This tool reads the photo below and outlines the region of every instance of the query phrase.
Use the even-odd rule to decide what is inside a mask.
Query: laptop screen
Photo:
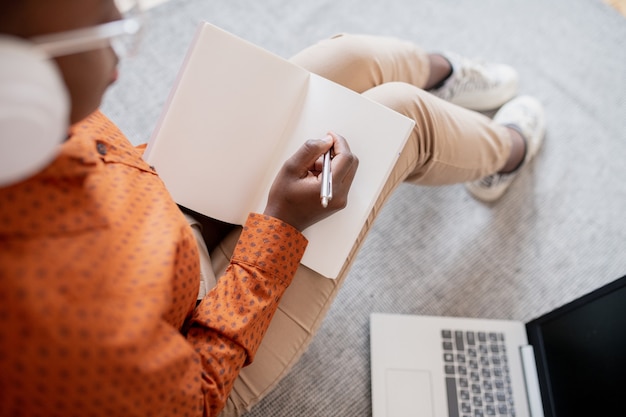
[[[545,414],[548,417],[581,416],[603,416],[616,415],[616,410],[623,410],[623,390],[625,385],[626,365],[626,276],[595,291],[527,324],[528,341],[534,346]]]

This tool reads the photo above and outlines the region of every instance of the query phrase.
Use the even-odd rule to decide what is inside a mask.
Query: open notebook
[[[282,165],[307,139],[323,137],[329,130],[345,137],[360,163],[349,196],[348,207],[303,232],[310,241],[302,262],[327,278],[335,278],[341,269],[414,125],[413,121],[387,108],[212,25],[203,22],[198,30],[144,156],[147,162],[154,166],[177,203],[202,214],[231,224],[243,224],[249,212],[263,212],[272,182]]]

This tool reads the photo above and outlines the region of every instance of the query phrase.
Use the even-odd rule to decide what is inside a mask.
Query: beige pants
[[[300,267],[292,284],[285,294],[253,364],[243,369],[235,385],[222,416],[233,416],[243,414],[268,393],[285,375],[306,349],[320,325],[344,280],[377,214],[394,189],[403,181],[424,185],[437,185],[457,183],[480,178],[497,171],[503,166],[510,152],[510,141],[508,131],[482,115],[445,102],[420,89],[427,81],[429,74],[429,63],[427,55],[413,44],[395,39],[367,36],[339,35],[314,45],[293,57],[292,61],[313,72],[350,88],[415,120],[416,125],[382,193],[376,203],[337,280],[325,279],[304,266]],[[233,232],[205,260],[214,268],[204,276],[220,276],[226,268],[238,238],[238,230]],[[349,142],[359,138],[346,138]]]

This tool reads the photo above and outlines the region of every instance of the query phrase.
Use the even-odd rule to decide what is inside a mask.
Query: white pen
[[[322,206],[325,208],[328,206],[328,202],[332,199],[332,185],[331,162],[331,151],[330,149],[323,155],[323,161],[321,182],[321,186],[320,197]]]

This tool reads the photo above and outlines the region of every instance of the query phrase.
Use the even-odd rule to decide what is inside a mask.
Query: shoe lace
[[[484,75],[485,69],[483,61],[477,60],[475,61],[465,60],[457,67],[457,74],[455,74],[454,82],[450,83],[442,93],[445,93],[446,98],[450,98],[455,96],[464,91],[484,90],[489,88],[496,84],[497,82]]]
[[[479,180],[479,184],[481,187],[488,188],[494,187],[500,184],[500,183],[505,176],[505,175],[500,174],[496,173],[485,177]]]

